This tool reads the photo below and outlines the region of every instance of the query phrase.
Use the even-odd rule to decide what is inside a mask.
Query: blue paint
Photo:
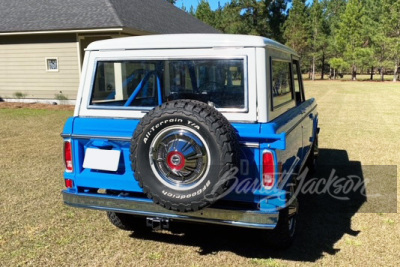
[[[82,118],[78,117],[68,119],[64,128],[63,134],[72,134],[73,138],[74,170],[74,174],[66,173],[64,178],[73,179],[76,187],[89,188],[102,188],[112,190],[118,190],[141,193],[142,190],[134,178],[134,174],[131,167],[130,154],[130,140],[140,120],[134,119],[94,118]],[[242,147],[241,160],[247,162],[249,171],[244,173],[239,173],[239,182],[243,181],[247,178],[259,179],[259,184],[262,184],[262,153],[265,149],[269,149],[275,155],[275,159],[279,159],[275,150],[286,150],[286,133],[276,133],[279,129],[288,123],[286,115],[270,123],[261,124],[233,123],[233,126],[239,137],[240,142],[255,142],[260,144],[260,148],[254,148]],[[88,147],[101,148],[116,149],[121,151],[121,159],[119,171],[115,172],[105,172],[87,169],[82,168],[84,157],[84,152]],[[271,205],[282,206],[282,200],[272,196],[282,192],[262,190],[238,193],[234,192],[225,197],[226,200],[251,202],[260,204],[261,209],[269,210]],[[278,160],[274,163],[278,166]],[[123,140],[113,140],[113,138],[119,139]],[[264,199],[268,199],[267,203]]]

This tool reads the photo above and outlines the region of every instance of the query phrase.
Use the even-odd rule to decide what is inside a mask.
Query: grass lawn
[[[240,229],[226,227],[198,226],[185,234],[157,233],[142,235],[118,230],[108,222],[104,212],[72,208],[63,205],[60,192],[64,187],[62,176],[62,140],[60,136],[64,122],[73,112],[68,110],[8,109],[0,102],[0,183],[0,266],[36,265],[71,266],[91,265],[96,266],[176,266],[286,266],[309,265],[398,266],[400,262],[400,215],[395,213],[348,213],[329,214],[330,207],[320,203],[309,201],[304,209],[308,212],[301,216],[298,237],[292,247],[285,251],[275,251],[258,246],[256,240],[260,235]],[[322,151],[338,151],[347,156],[349,161],[359,163],[360,169],[367,165],[400,165],[400,83],[321,81],[306,81],[306,97],[316,97],[318,104],[321,131],[319,143]],[[330,161],[333,154],[326,154],[319,160]],[[324,213],[313,212],[315,206],[329,211]]]
[[[357,77],[357,81],[370,81],[371,78],[369,74],[357,74],[356,79]],[[337,81],[350,81],[353,79],[352,78],[351,74],[345,74],[341,79],[338,75],[337,77]],[[381,77],[379,73],[373,75],[373,81],[381,81]],[[384,75],[384,80],[387,81],[393,81],[393,75]],[[316,73],[315,80],[317,80],[317,81],[321,78],[321,74],[320,73]],[[309,75],[307,74],[303,74],[303,79],[305,80],[309,80]],[[325,74],[324,77],[324,79],[329,79],[329,75]]]

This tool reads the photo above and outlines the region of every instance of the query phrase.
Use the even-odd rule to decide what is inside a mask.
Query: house
[[[37,0],[33,1],[19,0],[2,0],[0,11],[0,98],[5,99],[19,98],[30,99],[75,99],[79,82],[80,71],[83,60],[84,50],[92,41],[129,36],[164,33],[217,33],[218,31],[193,17],[164,0]]]

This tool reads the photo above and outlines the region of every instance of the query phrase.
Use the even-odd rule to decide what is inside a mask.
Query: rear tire
[[[220,198],[230,185],[230,179],[235,179],[236,170],[239,160],[239,147],[235,130],[226,118],[219,112],[205,103],[193,100],[175,100],[163,104],[155,108],[145,115],[137,127],[131,142],[131,160],[135,178],[146,195],[150,199],[155,203],[167,209],[182,212],[188,212],[200,210],[212,204]]]
[[[122,230],[140,232],[149,231],[150,229],[146,227],[146,223],[145,218],[140,217],[132,215],[121,213],[112,212],[108,211],[107,216],[109,220],[113,225]]]
[[[288,193],[289,195],[288,199],[291,201],[290,204],[279,212],[279,219],[276,228],[267,232],[266,238],[266,242],[269,247],[275,249],[285,249],[289,247],[293,242],[295,238],[296,234],[296,230],[298,214],[299,204],[296,196],[294,195],[296,186],[292,184]]]
[[[316,135],[316,137],[311,148],[310,153],[307,159],[306,164],[305,166],[309,169],[309,173],[312,174],[315,172],[317,164],[317,157],[319,152],[318,143],[318,135]]]

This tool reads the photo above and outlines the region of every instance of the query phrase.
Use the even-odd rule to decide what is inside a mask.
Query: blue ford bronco
[[[304,168],[312,168],[318,152],[318,115],[314,98],[306,100],[302,81],[298,53],[285,46],[263,37],[219,34],[181,34],[132,37],[93,42],[86,51],[74,116],[68,119],[63,130],[66,189],[62,192],[65,204],[76,207],[104,210],[113,224],[121,229],[138,231],[144,227],[167,228],[176,221],[217,224],[260,229],[265,235],[265,240],[277,247],[288,247],[294,238],[299,204],[296,197],[296,177]]]

